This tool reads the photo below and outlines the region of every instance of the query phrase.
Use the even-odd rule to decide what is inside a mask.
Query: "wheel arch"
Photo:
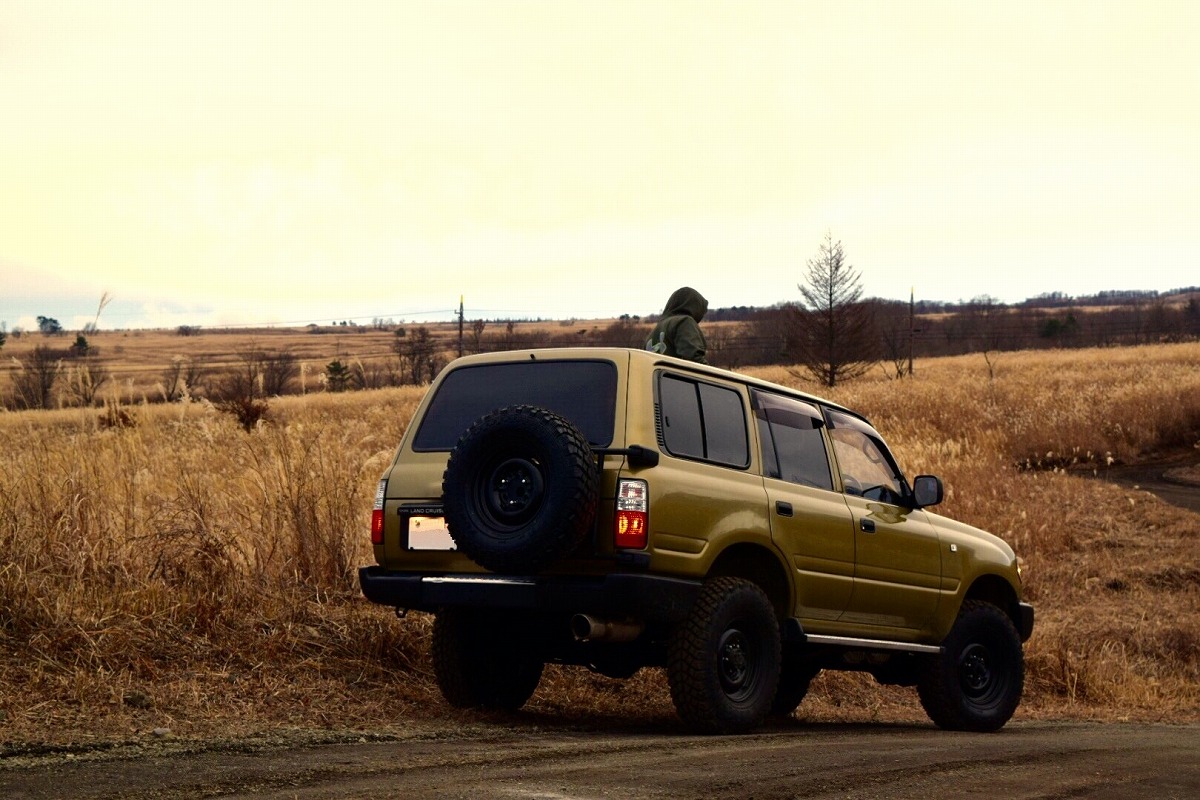
[[[774,552],[762,546],[751,543],[740,543],[728,547],[715,559],[708,572],[707,577],[733,577],[745,579],[758,585],[767,596],[780,620],[786,619],[790,614],[792,592],[786,569]]]
[[[994,574],[984,574],[975,579],[964,596],[964,602],[970,600],[976,600],[989,603],[997,607],[1005,613],[1019,630],[1021,626],[1018,594],[1010,583],[1004,577]]]

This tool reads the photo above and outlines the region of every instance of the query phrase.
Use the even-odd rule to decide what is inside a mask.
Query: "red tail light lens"
[[[384,521],[384,500],[386,493],[387,480],[379,480],[372,513],[371,524],[371,541],[373,545],[383,545]]]
[[[614,526],[614,547],[625,549],[645,549],[648,538],[648,489],[645,481],[632,479],[622,479],[618,482]]]

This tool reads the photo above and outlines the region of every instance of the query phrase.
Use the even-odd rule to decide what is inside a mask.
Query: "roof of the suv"
[[[778,392],[845,413],[871,423],[861,414],[824,398],[796,389],[721,368],[664,355],[641,349],[608,347],[569,347],[565,348],[545,348],[505,351],[465,356],[452,362],[452,366],[537,360],[615,359],[619,357],[628,357],[635,361],[642,361],[732,380],[774,392]]]

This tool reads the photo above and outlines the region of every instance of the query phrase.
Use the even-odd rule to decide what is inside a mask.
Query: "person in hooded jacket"
[[[663,354],[706,364],[706,340],[698,324],[707,312],[708,302],[699,292],[690,287],[682,287],[673,292],[667,302],[662,315],[646,345],[646,349]]]

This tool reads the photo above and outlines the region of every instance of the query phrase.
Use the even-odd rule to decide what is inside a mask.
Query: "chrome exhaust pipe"
[[[571,629],[577,641],[629,642],[638,638],[644,629],[644,623],[626,621],[616,622],[598,619],[586,614],[575,614],[571,620]]]

